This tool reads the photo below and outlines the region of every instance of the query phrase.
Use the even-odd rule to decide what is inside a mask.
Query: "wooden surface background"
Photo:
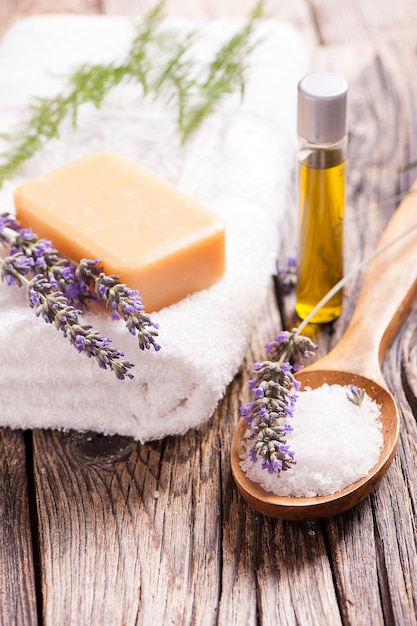
[[[384,362],[384,375],[401,409],[401,441],[395,460],[381,485],[360,505],[340,517],[313,522],[295,523],[265,518],[248,507],[238,495],[230,471],[230,441],[240,404],[247,401],[247,382],[253,362],[264,355],[263,345],[282,327],[271,278],[271,290],[262,324],[257,328],[242,367],[210,422],[198,431],[145,446],[123,437],[106,437],[93,433],[0,430],[0,623],[5,625],[86,626],[152,625],[325,626],[404,626],[417,624],[417,551],[416,547],[417,443],[417,303],[412,309]],[[350,83],[348,204],[346,227],[346,270],[374,248],[383,228],[395,208],[395,203],[377,204],[408,189],[417,172],[400,173],[400,168],[417,157],[417,3],[413,0],[278,0],[265,4],[272,18],[290,20],[301,30],[311,50],[312,69],[329,69],[344,74]],[[154,4],[151,0],[0,0],[0,32],[17,19],[33,13],[54,12],[144,14]],[[166,13],[204,17],[247,14],[253,3],[248,0],[167,0]],[[315,332],[322,355],[340,338],[353,310],[361,276],[346,287],[343,314],[335,325]],[[281,259],[293,249],[295,225],[291,225]],[[291,324],[290,312],[283,323]]]

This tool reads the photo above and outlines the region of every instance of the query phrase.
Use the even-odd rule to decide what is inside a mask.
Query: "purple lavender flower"
[[[20,284],[18,263],[26,277],[30,268],[33,277],[40,274],[58,291],[62,293],[70,305],[78,309],[82,310],[89,300],[104,301],[111,311],[113,320],[123,319],[130,333],[138,336],[139,347],[143,350],[153,348],[157,351],[161,348],[156,341],[158,327],[145,312],[139,293],[118,282],[118,275],[106,276],[98,259],[93,260],[83,259],[77,264],[58,252],[49,240],[37,238],[31,229],[21,228],[17,221],[8,214],[2,214],[0,218],[0,240],[11,246],[10,255],[14,259],[14,268],[3,268],[3,277],[9,285]],[[13,232],[13,236],[7,233],[6,228]]]
[[[285,436],[293,430],[293,426],[287,420],[293,418],[298,396],[296,392],[300,389],[300,383],[294,376],[294,372],[301,367],[300,360],[309,358],[317,347],[309,338],[298,335],[296,328],[292,332],[282,331],[275,336],[274,341],[266,344],[266,351],[271,355],[271,360],[255,363],[253,367],[256,376],[249,381],[249,389],[252,394],[252,401],[248,404],[241,407],[241,414],[248,424],[248,440],[252,440],[252,446],[249,451],[249,457],[252,462],[262,459],[262,468],[272,474],[287,470],[295,463],[295,453],[286,442]]]
[[[122,380],[127,377],[134,378],[130,371],[134,364],[130,361],[122,359],[123,353],[111,347],[111,339],[102,336],[88,324],[80,324],[79,317],[81,311],[68,304],[67,298],[60,292],[54,290],[54,286],[42,275],[37,275],[31,279],[28,286],[29,302],[30,306],[35,309],[36,316],[40,316],[48,323],[54,324],[80,353],[84,353],[88,358],[94,358],[102,369],[109,369],[114,372],[117,377]]]
[[[255,364],[256,377],[249,382],[252,393],[252,402],[240,408],[241,414],[248,423],[249,437],[253,442],[250,452],[251,461],[255,463],[258,458],[262,458],[262,467],[271,473],[285,471],[295,462],[293,453],[286,444],[285,435],[292,430],[286,419],[293,416],[294,406],[296,395],[293,391],[296,383],[290,363],[276,363],[269,361]]]
[[[79,352],[95,358],[101,368],[110,369],[121,379],[133,377],[129,370],[133,367],[133,363],[122,359],[123,354],[110,346],[111,340],[100,336],[91,326],[79,324],[79,316],[89,300],[105,301],[115,319],[123,318],[130,333],[138,335],[139,347],[143,350],[153,346],[156,351],[160,349],[155,339],[158,334],[158,327],[145,312],[141,299],[138,293],[119,283],[117,275],[108,277],[103,273],[99,260],[86,260],[76,263],[59,253],[49,240],[37,238],[31,229],[22,228],[13,217],[6,213],[0,215],[0,242],[10,247],[10,254],[4,259],[0,259],[0,276],[9,285],[27,286],[29,303],[36,313],[48,323],[53,323],[70,341]]]
[[[17,252],[12,255],[7,257],[2,264],[1,276],[6,282],[8,286],[15,285],[22,286],[22,278],[31,272],[34,264],[32,259],[23,255],[21,252]]]
[[[5,244],[9,244],[9,237],[7,234],[7,229],[14,231],[18,230],[19,227],[15,219],[8,213],[3,213],[5,214],[0,214],[0,242]]]
[[[315,354],[318,346],[308,337],[298,334],[297,329],[290,331],[282,331],[275,336],[273,341],[266,344],[265,347],[267,352],[273,361],[278,361],[282,359],[291,361],[293,365],[296,365],[296,369],[300,369],[304,361],[308,359]]]
[[[32,266],[32,275],[43,274],[57,289],[65,294],[71,304],[81,308],[92,296],[85,281],[78,279],[75,274],[76,264],[59,254],[50,241],[45,239],[38,239],[30,228],[21,228],[18,223],[7,214],[3,214],[0,218],[0,236],[3,242],[10,245],[10,256],[21,255],[31,260]],[[13,235],[7,234],[6,228],[13,231]]]
[[[102,300],[106,302],[106,306],[111,309],[113,319],[117,319],[122,318],[125,322],[127,328],[132,335],[137,334],[140,350],[148,349],[152,347],[157,351],[161,348],[156,342],[155,338],[158,334],[158,325],[152,321],[149,315],[145,313],[141,298],[136,290],[129,289],[126,285],[118,282],[118,276],[114,275],[107,276],[101,272],[95,281],[95,292],[98,300]]]
[[[365,396],[365,390],[353,384],[351,384],[348,389],[347,392],[347,397],[349,401],[358,406],[360,406],[362,403]]]
[[[285,265],[277,267],[277,276],[278,282],[281,287],[283,295],[289,295],[293,290],[297,283],[297,258],[294,256],[288,256]]]
[[[96,300],[105,302],[107,307],[111,310],[113,320],[123,319],[128,330],[133,335],[137,334],[140,350],[149,349],[153,347],[156,351],[160,351],[160,346],[155,339],[158,334],[158,324],[152,321],[149,315],[145,313],[145,309],[140,296],[137,291],[129,288],[124,284],[120,283],[117,275],[106,275],[102,270],[99,260],[89,260],[83,259],[78,265],[76,273],[77,277],[93,287]]]

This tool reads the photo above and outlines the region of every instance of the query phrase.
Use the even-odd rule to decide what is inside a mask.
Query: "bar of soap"
[[[223,220],[212,211],[147,170],[121,156],[110,153],[98,153],[84,157],[61,168],[21,184],[15,191],[14,197],[17,217],[22,226],[30,228],[40,237],[48,238],[59,251],[77,261],[83,258],[100,259],[106,274],[117,274],[122,282],[132,289],[137,289],[148,312],[158,310],[217,282],[225,273],[225,226]]]

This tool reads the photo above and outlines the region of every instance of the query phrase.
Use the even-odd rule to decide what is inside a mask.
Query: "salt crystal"
[[[287,442],[295,451],[296,464],[286,471],[282,471],[279,475],[271,474],[261,468],[261,459],[253,464],[249,455],[251,442],[247,440],[247,450],[242,456],[241,467],[249,479],[260,484],[265,490],[280,496],[311,497],[331,494],[348,486],[367,474],[377,462],[383,442],[382,426],[380,420],[380,406],[365,393],[364,398],[360,405],[353,404],[347,397],[348,386],[324,384],[316,389],[307,388],[298,394],[292,426],[294,430],[286,436]]]

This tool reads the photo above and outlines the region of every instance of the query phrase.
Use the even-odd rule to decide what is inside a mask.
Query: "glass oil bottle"
[[[296,301],[296,314],[304,320],[318,303],[343,276],[343,223],[345,207],[345,172],[347,137],[346,123],[347,83],[343,78],[335,74],[326,72],[306,75],[298,84],[298,185],[299,219],[298,270]],[[311,321],[315,323],[330,322],[340,315],[342,307],[342,290],[316,313]]]

